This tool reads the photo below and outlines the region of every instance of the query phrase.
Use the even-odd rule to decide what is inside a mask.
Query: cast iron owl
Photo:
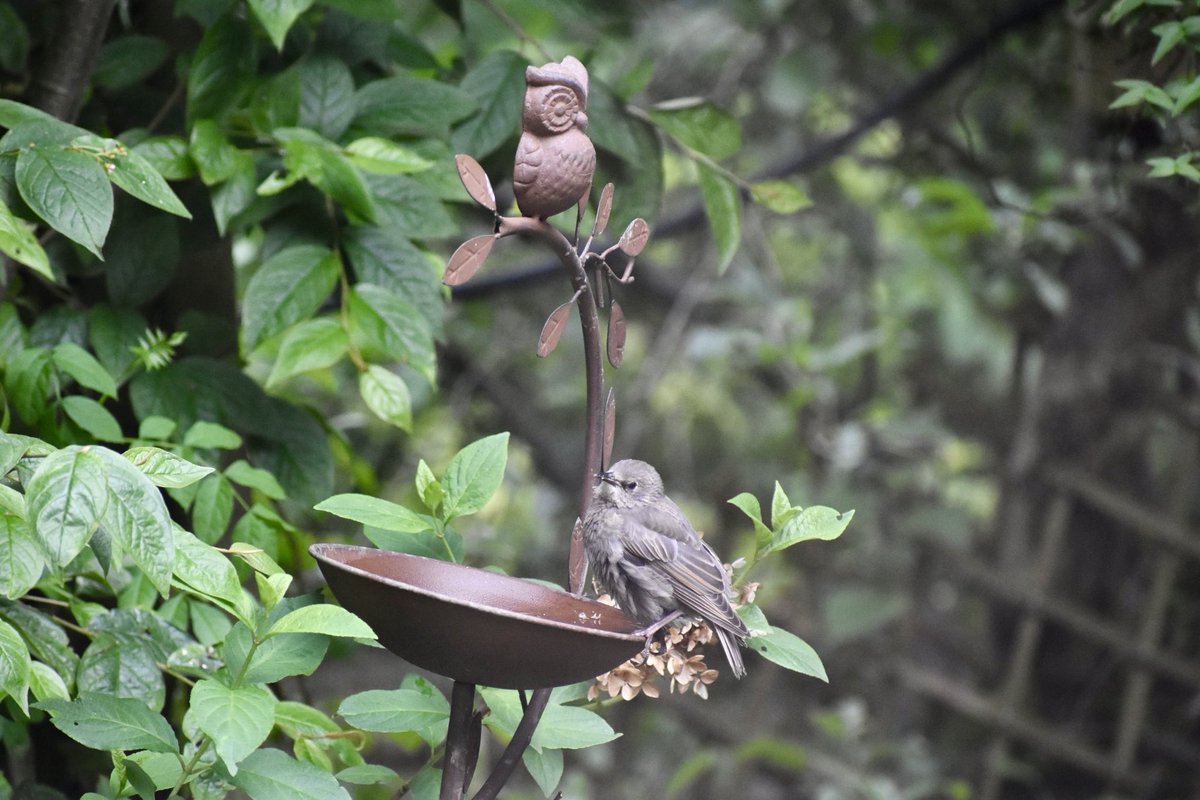
[[[585,113],[588,87],[588,71],[576,58],[569,56],[562,61],[527,68],[522,127],[523,131],[517,150],[514,171],[514,191],[518,207],[525,216],[544,219],[585,201],[590,192],[596,160],[595,150],[586,133],[587,118]]]

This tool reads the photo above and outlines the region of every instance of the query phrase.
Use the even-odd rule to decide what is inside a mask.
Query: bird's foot
[[[641,635],[645,637],[645,644],[640,654],[643,660],[651,653],[651,648],[654,643],[656,635],[669,624],[682,615],[682,610],[675,610],[658,621],[647,627],[634,631],[635,635]]]

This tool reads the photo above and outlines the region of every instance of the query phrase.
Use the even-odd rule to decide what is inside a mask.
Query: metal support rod
[[[534,732],[551,694],[551,689],[538,689],[533,692],[527,709],[512,738],[484,784],[472,800],[494,800],[511,775],[533,737]]]
[[[452,688],[450,712],[439,800],[462,800],[467,790],[466,782],[473,771],[470,752],[473,748],[470,745],[473,710],[475,697],[475,684],[455,681]]]
[[[581,319],[585,360],[586,392],[586,423],[585,462],[579,512],[581,520],[590,502],[596,473],[600,470],[603,440],[603,370],[598,317],[594,296],[581,260],[575,248],[560,231],[542,220],[526,217],[502,217],[497,220],[497,235],[501,237],[523,233],[537,238],[553,250],[570,277]],[[551,690],[544,687],[533,692],[514,735],[474,800],[494,800],[515,769],[531,740],[549,699]],[[579,529],[577,525],[571,540],[569,563],[569,590],[576,594],[581,593],[587,562]]]

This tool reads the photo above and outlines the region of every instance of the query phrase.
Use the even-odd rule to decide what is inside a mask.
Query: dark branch
[[[59,27],[40,60],[30,87],[28,99],[30,104],[65,121],[74,121],[82,106],[85,91],[89,84],[116,0],[65,0],[61,3]]]
[[[806,174],[840,155],[882,122],[905,113],[922,104],[946,86],[952,79],[986,55],[992,47],[1013,31],[1036,22],[1052,11],[1065,5],[1065,0],[1032,0],[993,20],[983,31],[965,42],[908,86],[882,101],[841,132],[817,142],[794,158],[768,169],[754,180],[778,179]],[[542,282],[559,270],[557,262],[546,262],[522,271],[476,279],[466,286],[456,287],[454,294],[455,299],[471,299]],[[678,215],[662,221],[655,228],[655,238],[677,236],[698,224],[704,217],[703,206],[697,205]]]

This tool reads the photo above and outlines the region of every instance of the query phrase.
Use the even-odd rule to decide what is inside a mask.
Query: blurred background
[[[569,757],[565,797],[1200,797],[1200,668],[1196,514],[1198,184],[1186,177],[1148,177],[1147,159],[1184,154],[1196,142],[1195,111],[1171,115],[1144,104],[1112,109],[1122,79],[1185,83],[1195,75],[1195,51],[1155,54],[1170,18],[1142,9],[1114,21],[1108,2],[777,2],[614,4],[464,3],[467,48],[522,47],[518,27],[556,58],[570,51],[586,61],[596,82],[645,82],[629,99],[638,108],[697,94],[737,116],[743,147],[721,163],[739,176],[791,178],[811,197],[811,208],[782,215],[747,202],[741,217],[742,242],[724,274],[687,153],[664,143],[662,200],[633,284],[614,289],[630,326],[625,362],[611,377],[619,399],[615,457],[640,457],[659,466],[669,491],[727,559],[751,551],[754,532],[728,499],[749,490],[767,505],[777,479],[795,502],[857,511],[840,540],[802,543],[752,576],[771,620],[805,637],[825,659],[829,685],[783,671],[752,655],[745,681],[718,680],[706,702],[689,695],[617,704],[609,716],[622,739]],[[546,361],[532,354],[542,320],[570,291],[539,251],[507,244],[450,305],[441,376],[445,415],[472,432],[512,429],[517,451],[503,501],[489,509],[489,525],[468,535],[468,550],[518,573],[553,578],[561,574],[581,459],[582,365],[575,326]],[[447,435],[432,424],[409,447],[426,453]],[[592,136],[602,142],[605,117],[592,103]],[[618,213],[630,178],[616,174]],[[508,169],[503,147],[492,174]]]
[[[279,475],[290,497],[283,548],[315,539],[367,541],[350,524],[313,514],[312,505],[337,490],[412,502],[418,461],[440,472],[463,444],[498,431],[512,431],[506,478],[494,501],[462,528],[467,563],[565,584],[568,540],[578,507],[584,436],[583,346],[574,320],[547,359],[534,354],[546,315],[571,297],[570,283],[542,248],[510,238],[498,243],[480,274],[439,302],[441,268],[461,241],[491,231],[492,215],[467,203],[449,156],[465,151],[479,158],[508,209],[524,66],[576,55],[590,68],[589,132],[600,154],[596,185],[616,184],[608,244],[638,215],[652,228],[630,285],[613,287],[629,329],[622,366],[606,372],[618,404],[614,455],[655,463],[673,497],[726,560],[753,553],[754,527],[728,499],[749,491],[768,509],[776,481],[795,504],[856,512],[840,540],[803,542],[755,567],[759,603],[773,623],[804,637],[822,657],[829,683],[786,671],[748,652],[746,679],[719,678],[707,692],[607,704],[617,741],[565,755],[564,798],[889,798],[1200,798],[1200,536],[1196,535],[1200,359],[1198,190],[1200,7],[1192,0],[690,0],[677,2],[510,0],[264,2],[120,0],[78,124],[140,142],[165,165],[197,221],[178,230],[147,209],[119,210],[111,241],[140,243],[101,265],[60,237],[49,242],[83,299],[31,283],[25,307],[35,344],[83,336],[79,309],[100,301],[140,310],[146,323],[189,332],[176,386],[147,371],[131,392],[133,408],[187,420],[219,412],[249,439],[252,455]],[[377,419],[355,391],[356,372],[341,353],[275,380],[276,342],[238,341],[237,301],[260,258],[309,239],[347,255],[357,280],[414,295],[424,342],[437,337],[437,386],[399,366],[412,392],[411,433]],[[262,196],[290,142],[276,133],[303,124],[340,160],[351,119],[367,134],[400,140],[437,165],[424,176],[377,176],[331,187],[319,169],[289,195]],[[55,24],[81,3],[0,2],[0,76],[5,97],[37,87],[25,56],[53,49]],[[338,644],[314,677],[284,687],[328,711],[352,691],[395,686],[411,668],[386,653]],[[379,102],[392,75],[425,77],[472,95],[427,131]],[[375,737],[372,755],[410,775],[429,755],[414,737]],[[218,176],[188,123],[208,115],[221,118]],[[544,796],[520,770],[505,797]],[[268,36],[250,12],[285,21]],[[481,765],[499,755],[488,736]]]

